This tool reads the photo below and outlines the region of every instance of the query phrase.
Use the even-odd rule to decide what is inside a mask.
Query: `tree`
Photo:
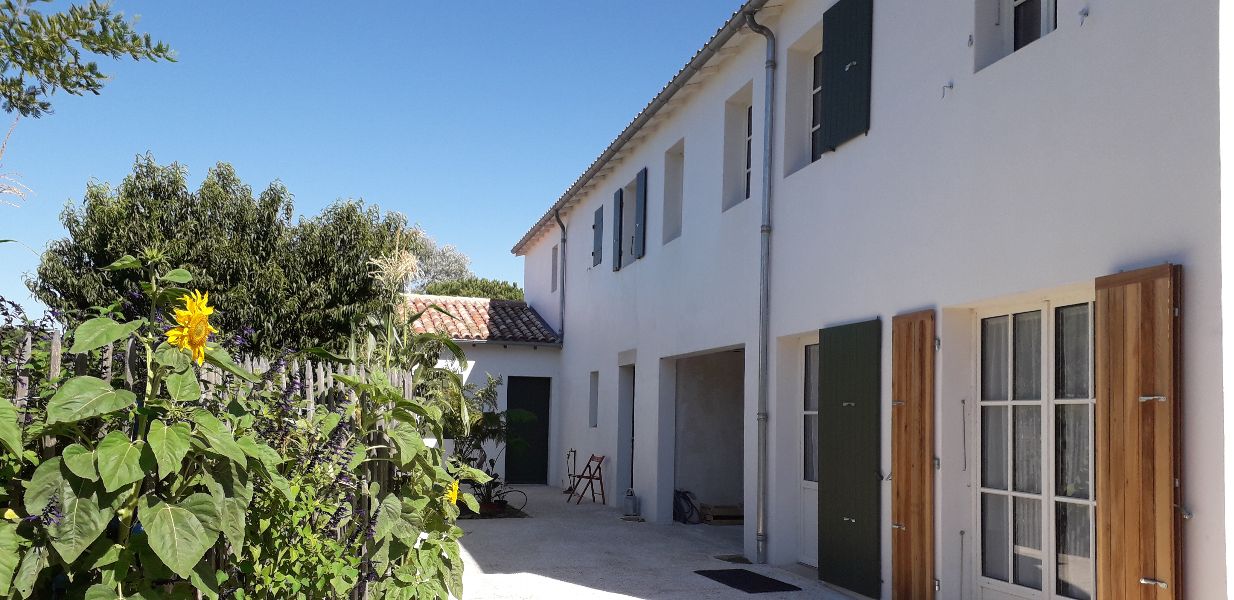
[[[44,15],[32,5],[51,0],[2,0],[0,4],[0,99],[6,112],[37,118],[52,111],[48,97],[58,90],[75,95],[98,94],[107,78],[100,70],[96,62],[83,57],[83,53],[117,59],[127,56],[137,61],[176,60],[168,45],[152,40],[150,34],[139,34],[134,27],[135,21],[125,19],[123,13],[114,13],[108,3],[93,0],[85,6],[71,5],[63,12]]]
[[[430,283],[425,288],[425,293],[436,295],[451,296],[461,296],[520,301],[524,300],[524,293],[517,283],[477,277],[468,277],[459,279]]]
[[[355,320],[374,311],[384,299],[372,278],[370,261],[400,248],[412,251],[421,263],[436,261],[443,250],[399,213],[381,211],[377,206],[351,200],[335,202],[318,215],[292,222],[294,207],[291,193],[276,181],[256,196],[227,163],[216,164],[196,191],[188,190],[186,168],[176,163],[161,167],[149,155],[137,158],[133,171],[116,189],[104,183],[89,183],[83,203],[67,205],[60,218],[70,236],[51,242],[41,257],[36,278],[27,277],[27,285],[37,298],[53,309],[70,314],[96,306],[116,305],[127,317],[148,316],[150,306],[139,299],[139,277],[134,270],[110,271],[101,269],[124,255],[154,249],[170,267],[181,267],[202,275],[191,285],[211,293],[221,330],[266,355],[284,348],[301,349],[348,336]]]

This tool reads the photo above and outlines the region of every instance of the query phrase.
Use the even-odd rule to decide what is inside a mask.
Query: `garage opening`
[[[675,490],[690,492],[696,500],[700,512],[697,519],[714,524],[740,525],[744,518],[743,495],[743,412],[745,351],[737,349],[681,358],[676,361],[675,406]]]

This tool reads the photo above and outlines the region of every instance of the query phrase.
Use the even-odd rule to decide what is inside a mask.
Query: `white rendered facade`
[[[883,320],[883,464],[890,469],[891,316],[923,308],[938,309],[935,544],[940,598],[1048,597],[1027,589],[988,581],[980,575],[981,548],[976,548],[979,427],[975,415],[980,317],[1092,301],[1094,277],[1167,262],[1183,265],[1183,500],[1190,517],[1181,534],[1188,597],[1222,597],[1228,588],[1227,421],[1224,405],[1221,264],[1221,117],[1218,68],[1218,2],[1163,2],[1151,0],[1057,0],[1056,30],[991,63],[980,26],[985,3],[875,1],[870,132],[810,161],[810,58],[819,50],[823,14],[834,0],[771,1],[757,16],[778,38],[773,162],[767,535],[769,563],[808,563],[817,514],[811,514],[812,486],[803,480],[803,357],[822,327],[879,317]],[[644,515],[658,523],[671,521],[678,358],[744,349],[743,464],[746,555],[754,556],[755,541],[760,186],[734,204],[726,189],[734,103],[753,103],[753,178],[762,172],[764,40],[747,29],[734,38],[560,211],[569,233],[563,252],[564,338],[554,382],[553,458],[568,448],[609,456],[609,502],[620,502],[621,476],[631,468]],[[614,272],[612,264],[613,193],[648,168],[646,254]],[[561,289],[552,290],[552,255],[561,235],[551,219],[515,250],[525,257],[526,300],[557,329]],[[680,235],[663,235],[664,205],[666,163],[682,163]],[[623,464],[622,401],[625,397],[633,365],[633,465]],[[592,267],[592,214],[604,208],[603,258]],[[889,598],[891,531],[888,517],[882,529],[883,596]],[[597,427],[589,426],[589,400],[592,372],[598,373]],[[889,515],[890,483],[883,485],[883,516]],[[565,474],[561,463],[550,463],[550,474]]]

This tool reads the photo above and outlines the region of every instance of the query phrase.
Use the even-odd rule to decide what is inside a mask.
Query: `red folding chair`
[[[598,456],[593,454],[586,464],[582,472],[576,476],[574,488],[567,500],[567,504],[573,498],[576,491],[579,498],[574,502],[579,505],[585,493],[590,489],[592,501],[595,502],[596,492],[594,485],[595,482],[599,482],[600,502],[606,504],[606,500],[601,466],[605,458],[604,456]],[[580,487],[579,484],[586,480],[585,486]]]

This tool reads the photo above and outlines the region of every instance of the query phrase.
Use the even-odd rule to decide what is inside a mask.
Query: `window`
[[[593,228],[593,246],[591,254],[593,267],[598,266],[603,260],[604,217],[604,207],[600,206],[594,211],[592,230]]]
[[[745,165],[744,176],[744,198],[749,199],[751,195],[752,150],[753,120],[753,105],[747,107],[746,114]]]
[[[811,151],[811,162],[819,159],[823,153],[822,138],[822,118],[823,104],[822,100],[823,60],[823,55],[821,51],[813,56],[812,82],[810,94],[811,102],[811,120],[810,129]]]
[[[682,210],[684,191],[684,171],[685,155],[684,140],[680,140],[665,153],[663,209],[663,224],[662,243],[666,244],[680,236],[682,231]]]
[[[752,146],[753,82],[748,82],[728,99],[725,105],[722,210],[727,210],[751,197]]]
[[[634,180],[614,192],[613,270],[618,271],[645,255],[647,202],[648,169],[643,168],[637,174]]]
[[[1093,460],[1093,424],[1095,403],[1092,380],[1092,308],[1090,303],[1055,305],[1048,303],[1016,312],[982,315],[978,322],[980,351],[978,368],[980,456],[978,503],[980,524],[979,561],[983,584],[997,586],[1003,583],[1044,592],[1044,597],[1089,600],[1095,595]]]
[[[1056,29],[1057,25],[1057,0],[978,0],[976,7],[976,24],[974,38],[976,71],[1012,53],[1021,49]]]
[[[804,429],[802,450],[803,454],[803,481],[818,482],[819,422],[818,424],[819,390],[818,380],[819,374],[819,344],[805,345],[805,351],[803,403],[803,425]]]
[[[551,250],[551,291],[556,291],[558,287],[559,255],[559,245],[554,245]]]
[[[589,427],[594,428],[598,427],[598,411],[599,389],[599,371],[594,371],[590,373],[589,382]]]

